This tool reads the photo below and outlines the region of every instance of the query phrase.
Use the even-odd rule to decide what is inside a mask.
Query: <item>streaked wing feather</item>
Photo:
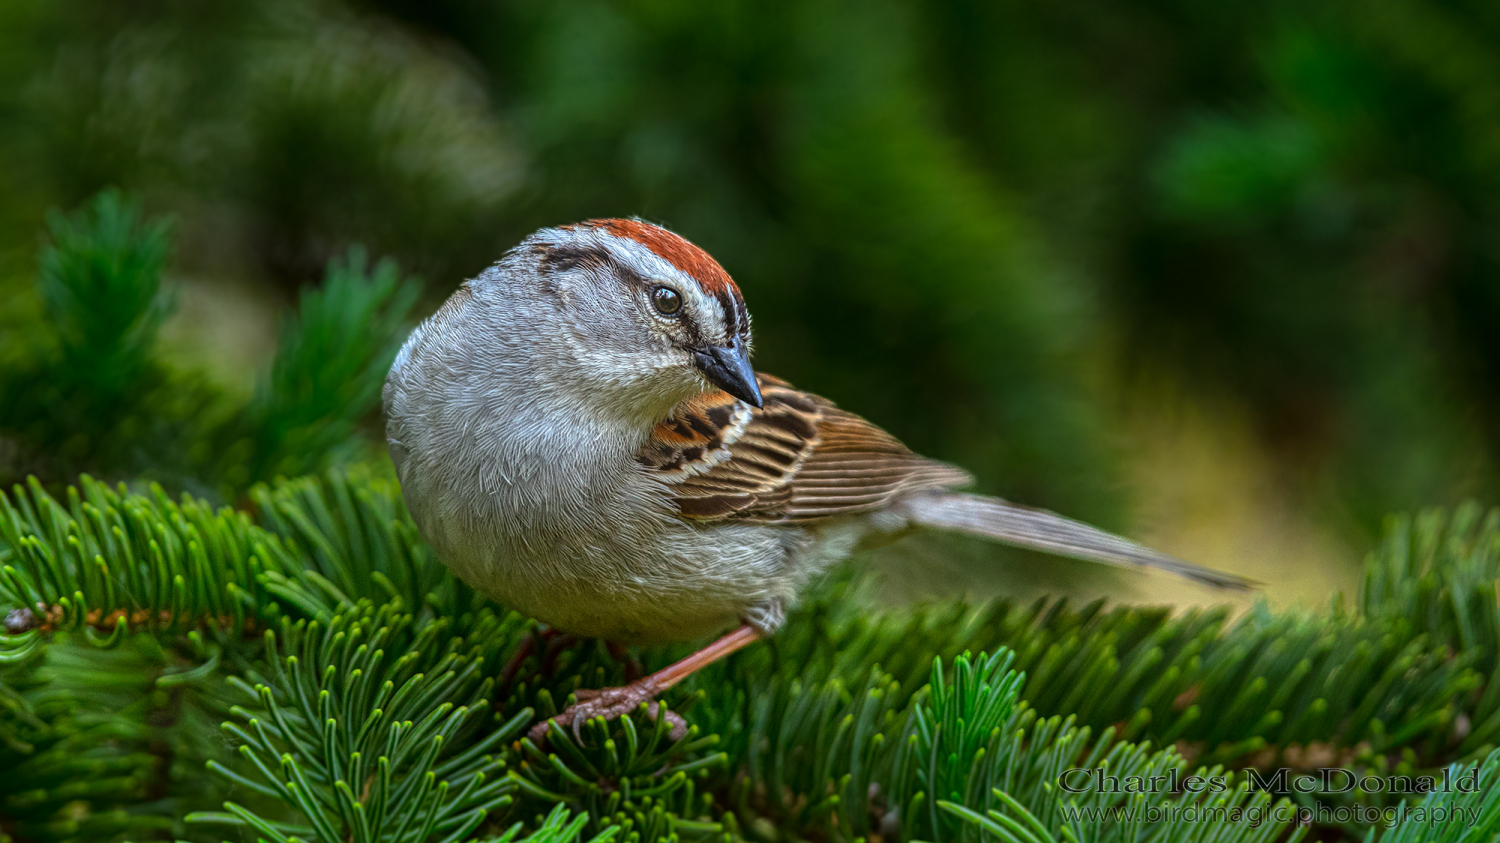
[[[972,480],[963,470],[916,455],[883,430],[819,397],[798,391],[782,380],[759,375],[765,407],[757,410],[720,392],[688,401],[657,429],[639,455],[640,463],[665,483],[684,518],[706,522],[803,523],[884,509],[894,504],[912,523],[986,537],[997,541],[1071,557],[1133,567],[1155,568],[1217,587],[1243,589],[1254,585],[1241,577],[1196,566],[1063,516],[983,496],[950,491]]]
[[[972,479],[962,470],[916,455],[885,431],[817,396],[798,391],[783,380],[759,374],[764,407],[757,409],[738,404],[749,416],[745,418],[716,409],[739,403],[722,392],[690,400],[662,424],[640,453],[640,463],[666,482],[683,517],[700,521],[805,522],[881,509],[912,491],[967,485]]]

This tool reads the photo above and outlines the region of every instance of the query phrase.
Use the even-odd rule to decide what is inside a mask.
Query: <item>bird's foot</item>
[[[655,701],[657,687],[648,678],[624,686],[595,690],[580,689],[574,692],[576,702],[558,715],[535,725],[530,732],[531,740],[539,741],[547,736],[551,722],[565,728],[571,726],[575,738],[582,742],[581,728],[583,724],[599,716],[609,721],[627,715],[645,702],[648,715],[651,719],[665,718],[672,741],[679,740],[687,735],[687,723],[681,716],[667,709],[662,703]]]

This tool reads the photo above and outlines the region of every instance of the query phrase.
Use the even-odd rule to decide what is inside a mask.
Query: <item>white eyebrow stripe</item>
[[[729,338],[722,304],[718,298],[707,294],[699,281],[676,267],[639,242],[602,231],[590,232],[598,237],[598,244],[610,252],[619,263],[647,280],[669,283],[682,294],[697,318],[698,326],[703,336],[719,342],[728,342]]]
[[[720,343],[727,343],[729,339],[721,304],[716,298],[703,295],[700,288],[699,293],[704,302],[700,311],[703,315],[700,319],[700,326],[706,335],[717,338]]]

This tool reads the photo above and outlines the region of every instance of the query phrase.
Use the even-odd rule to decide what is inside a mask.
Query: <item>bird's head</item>
[[[616,400],[640,405],[641,412],[660,416],[686,397],[719,388],[757,407],[762,399],[750,361],[750,320],[740,290],[724,269],[700,247],[661,227],[634,219],[602,219],[537,231],[507,257],[529,288],[528,300],[545,311],[535,315],[558,333],[568,375],[583,388]]]

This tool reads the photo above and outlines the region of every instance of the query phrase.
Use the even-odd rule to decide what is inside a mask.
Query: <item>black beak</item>
[[[697,366],[710,381],[730,394],[759,408],[763,406],[763,399],[747,352],[741,339],[736,335],[727,346],[694,350]]]

